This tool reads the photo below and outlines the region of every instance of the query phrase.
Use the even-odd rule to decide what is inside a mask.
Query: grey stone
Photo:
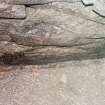
[[[34,2],[34,0],[30,3],[31,0],[22,0],[16,3],[24,4],[28,4],[26,6],[26,11],[27,17],[24,19],[3,19],[5,18],[0,19],[0,62],[2,59],[5,64],[12,64],[10,65],[4,65],[4,69],[0,64],[0,105],[105,105],[105,45],[105,19],[98,15],[92,12],[92,6],[86,7],[79,2],[78,3],[73,1],[73,3],[67,1],[65,2],[55,2],[46,4],[46,1],[42,0],[43,1],[37,0]],[[45,3],[41,5],[29,5],[32,3]],[[15,63],[16,61],[15,65],[11,65]]]
[[[53,62],[68,60],[89,59],[97,58],[101,58],[105,56],[104,51],[104,46],[105,42],[104,40],[105,30],[105,26],[102,21],[96,21],[96,17],[100,17],[98,15],[91,11],[91,16],[89,15],[91,8],[90,8],[89,12],[87,7],[86,9],[80,2],[78,3],[69,3],[61,2],[59,5],[59,2],[53,2],[55,3],[51,3],[42,5],[36,5],[29,7],[26,8],[27,18],[22,20],[12,19],[5,19],[7,20],[1,19],[0,22],[0,33],[5,35],[9,33],[9,37],[11,37],[11,41],[15,42],[16,44],[25,46],[29,46],[33,47],[33,50],[25,53],[26,55],[26,59],[31,60],[34,62],[39,61],[45,62],[46,61]],[[82,8],[84,8],[87,10],[82,11]],[[82,7],[80,9],[79,5],[80,6]],[[84,12],[87,11],[86,13]]]
[[[8,31],[11,32],[12,27],[15,29],[17,34],[10,35],[12,39],[15,43],[27,46],[32,46],[33,48],[33,50],[27,53],[26,51],[26,57],[29,61],[32,60],[32,62],[53,62],[68,60],[88,59],[99,58],[101,58],[105,56],[104,52],[104,48],[105,40],[104,42],[105,29],[105,25],[89,20],[86,19],[82,17],[78,14],[74,12],[71,10],[67,11],[61,10],[60,11],[55,8],[42,8],[44,9],[38,8],[34,9],[32,8],[28,8],[26,9],[28,18],[20,22],[16,23],[12,21],[16,25],[12,26],[11,25],[11,21],[10,20],[7,22],[10,22],[9,24],[11,27]]]
[[[4,21],[6,20],[1,20],[1,32],[6,32],[14,34],[14,36],[12,36],[16,42],[17,43],[22,44],[35,46],[36,45],[47,45],[66,46],[71,46],[80,44],[89,43],[93,40],[91,39],[87,39],[90,38],[98,38],[102,39],[104,36],[105,32],[104,27],[105,29],[105,26],[96,22],[94,22],[90,20],[86,20],[85,18],[81,17],[81,15],[76,13],[71,10],[67,11],[61,10],[61,11],[51,8],[42,8],[44,9],[37,8],[35,9],[31,8],[27,8],[27,19],[19,21],[17,20],[12,20]],[[96,30],[97,29],[99,30]]]
[[[51,45],[61,45],[61,46],[65,45],[70,46],[74,44],[72,43],[78,43],[79,45],[80,41],[79,39],[81,39],[82,42],[82,38],[87,38],[92,37],[90,38],[100,37],[104,36],[105,30],[104,31],[105,26],[101,24],[94,22],[90,20],[87,20],[82,17],[71,10],[67,11],[67,12],[63,10],[60,11],[52,8],[46,8],[42,9],[38,8],[37,9],[27,8],[27,12],[28,16],[26,20],[21,23],[20,28],[18,26],[18,31],[21,31],[18,33],[25,34],[31,34],[27,36],[31,36],[42,37],[43,41],[45,37],[45,39],[48,39],[48,41],[44,41],[45,44],[49,43]],[[24,41],[19,41],[20,43]],[[79,41],[79,43],[77,42]],[[96,30],[97,29],[99,30]],[[86,40],[85,41],[86,43]],[[83,42],[84,44],[84,41]],[[28,45],[28,42],[27,43]]]
[[[86,5],[92,5],[94,2],[94,0],[82,0],[82,2]]]
[[[51,8],[58,10],[59,11],[64,11],[70,13],[68,12],[72,10],[75,14],[77,14],[83,18],[88,19],[86,20],[91,20],[101,24],[105,24],[105,18],[104,18],[100,16],[94,12],[91,10],[93,10],[93,6],[84,6],[82,2],[69,3],[67,2],[59,2],[61,3],[57,2],[55,2],[51,3],[42,5],[33,5],[30,7],[37,9],[37,8],[41,9],[48,8],[46,9]]]
[[[63,2],[61,1],[66,2],[71,2],[69,3],[76,2],[80,2],[82,0],[3,0],[0,2],[4,2],[12,4],[28,4],[26,5],[35,4],[44,4],[52,2]]]
[[[0,3],[0,18],[25,18],[26,16],[25,10],[25,6],[23,5],[13,5],[2,3]]]
[[[103,0],[95,0],[93,8],[93,12],[94,11],[101,16],[104,16],[105,18],[105,1]]]
[[[0,104],[3,105],[66,105],[93,105],[105,105],[105,78],[105,70],[104,72],[105,66],[105,59],[100,59],[102,60],[93,60],[64,62],[44,65],[28,65],[24,66],[24,65],[8,67],[7,68],[12,69],[11,71],[0,73]]]

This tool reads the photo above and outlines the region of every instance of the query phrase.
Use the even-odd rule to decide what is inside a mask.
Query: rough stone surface
[[[35,49],[30,52],[28,52],[28,60],[29,58],[35,61],[45,61],[44,59],[46,59],[49,61],[57,61],[58,59],[63,60],[67,59],[72,60],[78,59],[97,58],[101,58],[105,56],[104,51],[105,46],[104,48],[105,41],[104,43],[105,25],[104,26],[105,18],[101,17],[93,12],[92,11],[91,7],[87,7],[83,6],[83,4],[79,2],[74,3],[62,2],[52,2],[54,3],[50,3],[41,5],[33,5],[30,7],[26,7],[26,10],[27,18],[22,20],[10,19],[5,19],[7,20],[1,19],[0,22],[1,26],[0,27],[0,34],[3,35],[9,35],[7,36],[11,38],[11,41],[15,42],[16,44],[33,47],[33,49]],[[41,47],[36,47],[39,46]]]
[[[71,62],[59,63],[46,65],[40,66],[35,65],[37,66],[32,65],[28,66],[14,67],[9,67],[9,69],[12,68],[12,70],[8,72],[1,72],[0,75],[0,104],[3,105],[66,105],[101,105],[105,105],[105,78],[105,70],[104,72],[105,66],[105,59],[101,59],[101,60],[93,60]]]
[[[14,63],[18,61],[18,63],[20,58],[21,60],[24,55],[24,51],[30,50],[32,48],[30,47],[25,46],[14,44],[16,43],[5,41],[0,41],[0,61],[1,65],[3,62],[7,64],[14,62]]]
[[[26,17],[25,10],[25,6],[19,5],[11,5],[3,3],[0,3],[0,18],[25,18]]]
[[[83,5],[83,1],[79,0],[26,0],[0,0],[0,105],[105,105],[105,57],[105,23],[104,10],[104,2],[98,0],[91,5]],[[90,4],[88,0],[84,1]],[[101,9],[100,4],[103,6]],[[11,11],[15,8],[14,12]]]
[[[52,2],[70,2],[71,3],[76,2],[80,2],[82,0],[1,0],[1,2],[5,2],[11,4],[29,4],[27,5],[34,4],[44,4]]]

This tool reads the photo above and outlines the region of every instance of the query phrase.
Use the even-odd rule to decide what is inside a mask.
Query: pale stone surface
[[[79,61],[73,62],[75,61],[69,62],[52,64],[40,66],[36,65],[37,66],[32,65],[28,66],[14,67],[11,71],[4,73],[0,73],[0,104],[3,105],[66,105],[101,105],[105,105],[105,78],[105,70],[104,72],[105,66],[105,59],[100,59],[102,60],[96,60],[90,61],[92,60],[83,61]]]
[[[94,11],[101,16],[105,16],[105,1],[103,0],[95,0],[93,8]]]
[[[80,2],[82,0],[1,0],[1,2],[5,2],[11,4],[29,4],[27,5],[34,4],[44,4],[52,2],[57,2],[58,1],[59,2],[63,2],[61,1],[66,2],[70,2],[71,3],[76,2]]]
[[[105,42],[104,39],[105,29],[105,25],[99,23],[85,18],[85,14],[83,15],[84,11],[83,13],[79,11],[75,12],[75,9],[73,10],[66,8],[67,9],[59,8],[54,8],[53,6],[49,7],[50,6],[45,7],[41,6],[36,6],[36,8],[26,8],[27,18],[23,20],[10,20],[4,21],[6,20],[1,20],[1,30],[2,32],[6,30],[8,33],[12,33],[10,35],[12,39],[15,43],[27,46],[33,46],[34,49],[33,52],[29,52],[28,56],[28,60],[30,58],[33,62],[38,61],[42,61],[44,62],[64,60],[72,60],[83,59],[92,58],[90,59],[96,58],[100,58],[105,57],[104,50],[104,46]],[[41,47],[35,47],[37,46],[43,46]]]
[[[14,65],[4,67],[0,66],[0,105],[105,105],[105,59],[105,19],[99,15],[102,11],[101,9],[98,14],[93,11],[93,6],[86,6],[82,4],[81,0],[64,0],[60,1],[56,0],[52,2],[52,0],[0,0],[3,4],[5,2],[19,5],[15,5],[7,4],[6,5],[0,4],[0,10],[2,10],[0,17],[7,16],[4,18],[16,18],[21,15],[23,16],[22,12],[20,8],[24,3],[26,6],[26,18],[22,19],[0,19],[0,56],[2,56],[4,62],[11,64],[13,62]],[[11,13],[12,7],[16,10],[14,14],[4,15],[6,13]],[[10,9],[7,10],[7,5],[11,5]],[[17,54],[17,52],[21,51],[23,55]],[[9,51],[10,55],[9,55],[4,53]],[[19,6],[19,8],[15,8],[15,6]],[[39,4],[37,5],[30,5],[32,4]],[[24,58],[22,60],[19,58]],[[21,62],[16,62],[18,60]]]
[[[0,18],[25,18],[26,16],[25,10],[25,6],[23,5],[11,5],[3,3],[0,3]]]
[[[35,37],[40,37],[44,40],[45,38],[45,41],[42,41],[42,44],[48,45],[52,45],[71,46],[74,44],[79,44],[86,43],[86,39],[88,44],[89,40],[88,37],[93,38],[99,38],[104,37],[105,30],[105,26],[101,24],[94,22],[90,20],[87,20],[74,12],[69,10],[69,12],[64,10],[58,11],[56,9],[50,8],[47,9],[47,8],[40,9],[40,8],[35,9],[31,8],[27,8],[27,12],[28,16],[26,20],[20,23],[20,27],[17,28],[19,32],[20,33],[24,35],[24,34],[28,34],[25,36],[27,41],[26,40],[26,44],[28,44],[28,40],[27,38],[32,36],[33,38],[30,39],[29,43],[32,42],[33,43],[37,41],[32,41],[31,40],[32,39],[34,40],[34,35]],[[25,41],[23,42],[21,35],[20,34],[21,39],[19,41],[19,37],[17,40],[13,39],[18,43],[22,44],[23,43],[25,43]],[[40,41],[39,40],[36,42],[40,44]],[[96,30],[97,29],[99,30]]]

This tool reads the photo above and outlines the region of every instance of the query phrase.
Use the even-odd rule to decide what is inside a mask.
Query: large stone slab
[[[1,0],[1,2],[4,2],[12,4],[28,4],[26,5],[35,4],[43,4],[53,2],[58,2],[56,1],[62,2],[60,1],[68,2],[72,2],[70,3],[75,2],[82,1],[80,0]]]
[[[3,105],[105,105],[105,59],[100,59],[102,60],[93,60],[79,61],[73,62],[75,61],[51,64],[45,65],[28,65],[24,66],[20,65],[21,66],[8,67],[8,69],[12,68],[12,70],[7,72],[0,72],[0,104]]]
[[[27,15],[28,15],[27,19],[23,20],[6,20],[8,21],[2,20],[0,22],[1,26],[0,28],[0,32],[5,33],[5,32],[13,34],[12,37],[15,42],[19,44],[34,46],[39,45],[47,45],[66,46],[71,46],[81,44],[89,43],[93,42],[93,38],[95,40],[101,39],[104,37],[105,31],[105,26],[96,22],[90,21],[92,20],[87,20],[71,10],[68,11],[62,10],[62,12],[58,10],[51,8],[42,8],[44,9],[38,8],[35,9],[31,8],[27,8]],[[96,30],[97,29],[99,30]]]
[[[36,9],[39,8],[41,9],[48,8],[46,9],[51,8],[58,10],[59,11],[64,11],[70,13],[68,12],[72,10],[75,14],[77,14],[82,17],[88,20],[91,20],[101,24],[105,24],[105,18],[104,18],[100,16],[94,12],[93,11],[93,6],[84,6],[82,2],[69,3],[67,2],[59,2],[61,3],[57,2],[55,2],[51,3],[42,5],[32,5],[31,7]]]
[[[34,62],[39,61],[45,62],[45,60],[48,61],[54,62],[66,60],[73,60],[84,59],[101,58],[105,57],[105,46],[104,48],[105,42],[105,25],[91,20],[86,18],[84,18],[84,16],[78,12],[78,13],[71,9],[65,8],[56,8],[47,6],[43,7],[44,5],[42,6],[36,6],[36,8],[27,8],[26,10],[27,14],[27,18],[23,20],[13,20],[15,19],[9,20],[11,19],[5,20],[0,20],[0,31],[2,35],[8,33],[12,40],[10,41],[12,41],[19,45],[29,46],[33,46],[33,50],[29,52],[24,52],[26,56],[26,59],[31,60]]]
[[[23,5],[11,5],[3,3],[0,3],[0,18],[25,18],[26,16],[25,10],[25,6]]]
[[[86,43],[86,39],[85,42],[82,39],[86,38],[88,43],[88,38],[99,38],[104,37],[105,30],[105,26],[101,24],[88,20],[87,20],[83,18],[79,15],[78,15],[74,12],[69,10],[69,12],[67,11],[62,10],[62,12],[52,8],[42,8],[44,9],[36,8],[38,9],[27,8],[27,12],[28,16],[26,20],[20,23],[20,27],[17,27],[18,33],[21,33],[21,35],[27,34],[26,37],[40,37],[44,40],[48,40],[49,41],[44,41],[45,45],[57,45],[66,46],[70,46],[77,43],[80,44],[80,40],[84,42],[82,43]],[[25,43],[25,41],[23,42],[24,41],[19,41],[19,43]],[[28,43],[28,38],[27,40],[27,45]],[[35,41],[31,41],[34,42],[35,44]],[[21,40],[23,38],[19,39]],[[96,30],[97,29],[99,30]],[[38,42],[39,44],[39,41]],[[31,42],[30,43],[31,45]]]

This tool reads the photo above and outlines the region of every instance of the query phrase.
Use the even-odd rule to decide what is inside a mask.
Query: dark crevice
[[[94,12],[98,15],[104,18],[105,18],[105,16],[102,15],[94,10],[92,11]]]
[[[93,6],[95,4],[86,4],[81,0],[81,2],[82,2],[84,6]]]

